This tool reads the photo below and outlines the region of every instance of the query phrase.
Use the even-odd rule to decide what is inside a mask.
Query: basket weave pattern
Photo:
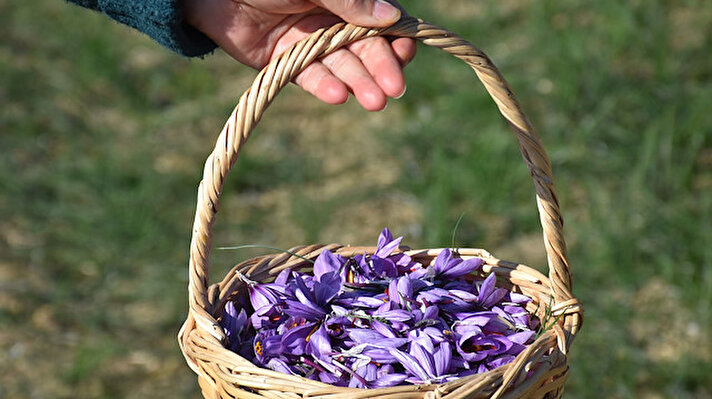
[[[582,322],[583,308],[572,293],[572,281],[562,229],[563,223],[555,191],[550,162],[540,140],[503,77],[485,54],[463,39],[445,30],[405,15],[400,21],[388,28],[369,29],[342,23],[318,31],[294,45],[262,70],[245,93],[230,116],[205,164],[203,178],[199,186],[197,206],[190,249],[189,276],[189,315],[179,333],[179,344],[190,367],[196,372],[203,394],[207,398],[392,398],[559,398],[568,374],[567,355],[569,347]],[[236,293],[247,288],[237,276],[237,271],[256,281],[268,280],[287,268],[307,268],[312,265],[300,258],[286,253],[253,258],[234,267],[219,284],[208,285],[208,270],[212,231],[224,182],[241,149],[265,110],[280,91],[313,61],[357,40],[383,35],[414,38],[427,45],[439,48],[460,59],[472,67],[516,135],[523,159],[529,170],[534,184],[548,261],[549,278],[526,266],[500,260],[481,249],[457,249],[462,258],[476,257],[484,259],[483,273],[494,272],[507,289],[523,293],[533,299],[527,308],[542,317],[546,306],[551,305],[551,315],[558,321],[516,358],[513,362],[486,373],[473,375],[438,385],[412,385],[368,390],[332,386],[324,383],[261,368],[225,348],[225,335],[217,321],[227,300]],[[346,256],[374,252],[376,247],[347,247],[337,244],[300,246],[288,250],[304,258],[315,259],[324,248]],[[408,250],[414,260],[426,266],[434,260],[441,249]]]

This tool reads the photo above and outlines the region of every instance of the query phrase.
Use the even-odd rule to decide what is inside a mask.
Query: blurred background
[[[187,314],[187,258],[197,185],[204,161],[235,102],[256,74],[218,52],[203,59],[184,59],[100,15],[56,0],[0,1],[0,398],[198,397],[198,387],[177,346],[176,334]],[[485,51],[506,76],[547,146],[553,164],[565,220],[576,294],[586,306],[585,324],[571,351],[571,374],[566,391],[569,398],[712,398],[712,3],[701,1],[515,1],[455,0],[432,2],[403,0],[412,14],[457,32]],[[496,256],[546,269],[532,186],[511,133],[468,67],[438,51],[420,47],[419,56],[407,69],[408,93],[381,113],[367,114],[352,101],[336,108],[323,105],[294,87],[286,88],[267,113],[230,176],[216,227],[215,246],[259,244],[285,248],[303,243],[328,242],[374,245],[381,228],[388,226],[412,248],[449,246],[458,217],[457,245],[487,249]],[[218,281],[234,263],[264,252],[259,250],[213,250],[212,282]]]

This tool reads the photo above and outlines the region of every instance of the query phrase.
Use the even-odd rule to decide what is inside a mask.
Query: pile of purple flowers
[[[313,275],[285,270],[272,283],[257,283],[244,278],[248,285],[249,298],[238,298],[227,303],[220,322],[227,335],[229,348],[259,366],[336,385],[363,388],[379,388],[407,383],[418,384],[441,383],[467,375],[486,371],[511,362],[535,337],[538,320],[527,312],[523,306],[531,299],[495,286],[496,278],[493,273],[483,280],[474,273],[484,264],[480,258],[464,260],[454,256],[450,249],[444,249],[430,266],[424,267],[403,253],[395,253],[403,237],[394,239],[387,228],[379,235],[376,253],[345,258],[325,250],[314,262]]]

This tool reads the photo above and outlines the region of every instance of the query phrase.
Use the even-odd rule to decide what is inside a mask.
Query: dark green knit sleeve
[[[118,22],[125,24],[146,34],[157,42],[169,49],[185,56],[202,56],[215,49],[217,45],[206,36],[186,23],[183,18],[180,0],[68,0],[75,4],[102,12]]]

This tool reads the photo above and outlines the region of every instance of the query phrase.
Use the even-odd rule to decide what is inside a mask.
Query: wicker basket
[[[190,249],[189,314],[179,334],[180,346],[189,365],[198,375],[199,384],[205,398],[392,398],[559,398],[568,375],[567,354],[570,345],[582,322],[582,307],[572,293],[572,285],[562,227],[562,221],[554,187],[550,163],[541,142],[504,79],[486,55],[461,38],[445,30],[405,15],[400,21],[388,28],[368,29],[343,23],[318,31],[293,46],[261,71],[250,88],[243,94],[221,133],[214,149],[206,161],[203,178],[199,186],[197,206]],[[427,45],[443,49],[471,66],[516,134],[522,155],[533,179],[549,268],[549,278],[527,266],[500,260],[481,249],[461,249],[457,251],[463,258],[478,257],[484,260],[483,273],[495,272],[501,284],[512,290],[523,293],[533,299],[527,309],[542,316],[547,306],[556,323],[510,363],[488,372],[469,376],[438,385],[414,385],[375,389],[360,389],[339,387],[258,367],[224,347],[225,335],[217,322],[229,297],[246,288],[237,275],[236,270],[257,281],[269,280],[285,268],[307,268],[311,265],[301,258],[284,253],[257,257],[235,266],[219,284],[208,285],[208,262],[211,245],[212,229],[225,179],[246,140],[265,110],[281,89],[314,60],[356,40],[380,35],[416,38]],[[346,256],[358,253],[374,253],[374,247],[353,247],[331,244],[300,246],[289,250],[302,257],[315,259],[324,248]],[[408,250],[414,261],[427,265],[435,259],[440,249]]]

